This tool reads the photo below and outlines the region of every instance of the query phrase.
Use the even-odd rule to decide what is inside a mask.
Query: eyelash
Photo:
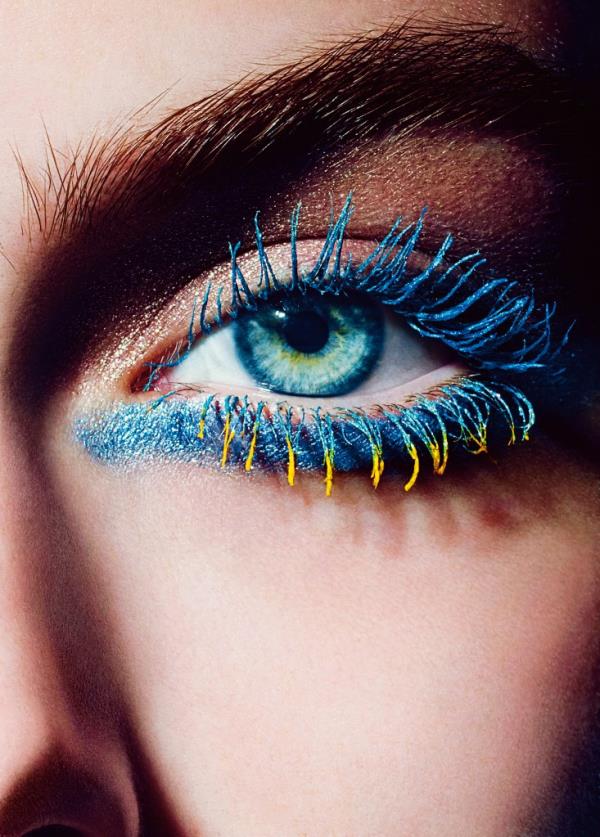
[[[373,487],[378,487],[386,459],[393,461],[395,471],[410,466],[410,477],[403,487],[407,491],[412,488],[421,469],[421,458],[426,452],[431,457],[434,474],[443,475],[453,443],[472,455],[488,452],[490,425],[497,436],[501,431],[495,420],[503,420],[509,445],[528,439],[535,417],[532,405],[519,389],[508,384],[488,383],[467,376],[436,389],[434,398],[420,396],[408,407],[393,405],[377,408],[375,416],[361,410],[340,409],[324,414],[320,408],[308,410],[281,403],[274,408],[263,402],[252,406],[246,397],[228,396],[221,401],[209,394],[201,405],[188,401],[168,401],[163,397],[152,405],[125,404],[109,414],[79,421],[76,434],[93,456],[103,462],[129,461],[140,455],[166,455],[184,461],[203,461],[207,457],[221,465],[238,464],[249,472],[257,458],[266,470],[278,469],[286,462],[288,484],[294,485],[296,470],[325,470],[326,495],[331,495],[333,470],[348,471],[370,468]]]
[[[292,271],[289,283],[279,282],[266,253],[257,214],[254,221],[256,251],[259,258],[261,274],[256,293],[251,290],[238,263],[239,244],[229,246],[231,258],[231,305],[225,314],[222,309],[222,286],[216,292],[211,282],[207,284],[200,305],[197,334],[195,324],[198,301],[194,303],[185,351],[176,351],[169,359],[148,364],[150,373],[143,389],[148,392],[161,369],[177,366],[187,355],[198,338],[223,325],[225,318],[234,319],[245,311],[256,311],[258,301],[268,299],[272,293],[316,292],[336,296],[358,292],[391,309],[421,336],[439,341],[469,361],[476,369],[520,373],[551,366],[568,339],[570,327],[553,348],[551,322],[555,314],[555,305],[538,308],[533,294],[522,290],[517,282],[502,278],[491,279],[473,290],[468,290],[487,261],[476,251],[453,262],[436,275],[437,271],[447,258],[454,238],[449,233],[423,271],[416,276],[409,273],[407,264],[421,237],[426,210],[422,212],[417,222],[400,229],[402,218],[398,219],[384,238],[361,264],[354,269],[350,258],[342,267],[341,252],[352,211],[352,198],[349,194],[337,220],[332,219],[320,254],[312,271],[300,275],[296,251],[301,205],[296,206],[290,221],[290,244]],[[470,323],[465,322],[465,314],[479,305],[488,310]],[[213,294],[217,313],[214,323],[208,321],[206,315]],[[425,283],[429,283],[426,297],[423,292]]]
[[[297,408],[286,403],[250,403],[248,397],[207,395],[202,402],[176,399],[177,388],[159,396],[150,404],[126,404],[109,413],[76,421],[76,435],[92,455],[103,461],[122,461],[146,455],[164,455],[187,460],[217,460],[222,467],[235,462],[249,472],[257,461],[264,469],[286,468],[288,484],[294,485],[296,470],[324,469],[326,494],[331,494],[334,469],[343,471],[371,469],[371,482],[377,488],[387,460],[397,469],[408,468],[407,492],[415,483],[425,453],[431,460],[434,473],[443,475],[451,447],[478,455],[499,437],[511,444],[527,439],[535,418],[531,402],[509,378],[518,373],[535,385],[536,373],[557,374],[557,357],[568,339],[570,327],[557,342],[551,333],[555,306],[537,306],[533,295],[506,278],[493,278],[475,286],[485,260],[476,252],[448,263],[453,237],[448,234],[425,268],[416,275],[408,270],[408,261],[418,245],[424,225],[425,210],[416,222],[402,228],[400,218],[365,260],[355,267],[350,257],[343,261],[342,250],[353,205],[349,195],[337,220],[332,216],[320,254],[310,272],[299,272],[297,250],[300,204],[292,212],[290,228],[291,275],[288,282],[280,283],[264,248],[262,231],[255,217],[255,244],[261,276],[253,292],[238,263],[239,244],[230,246],[231,266],[230,304],[223,311],[222,290],[208,283],[201,300],[195,299],[185,347],[156,362],[148,363],[143,391],[151,391],[162,370],[179,365],[201,336],[246,312],[251,312],[274,294],[318,293],[336,296],[360,293],[393,310],[407,326],[425,338],[439,341],[467,360],[476,375],[494,370],[495,381],[467,375],[414,398],[410,405],[375,406],[368,411],[338,407],[331,410]],[[209,306],[217,311],[212,323],[207,317]]]

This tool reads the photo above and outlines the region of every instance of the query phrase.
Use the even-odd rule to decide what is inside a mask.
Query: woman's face
[[[253,423],[241,424],[230,449],[244,465],[169,454],[160,429],[136,433],[118,411],[127,402],[145,428],[166,405],[151,406],[173,381],[190,385],[165,404],[201,410],[197,390],[209,381],[244,397],[227,364],[212,379],[195,343],[187,367],[160,367],[145,394],[136,383],[148,363],[185,344],[190,310],[198,312],[208,280],[229,288],[228,242],[242,241],[247,278],[258,274],[251,220],[257,210],[272,263],[289,261],[290,215],[301,200],[299,259],[315,264],[333,210],[337,218],[350,191],[355,209],[343,245],[365,259],[399,214],[413,222],[427,205],[426,229],[411,257],[420,271],[450,230],[455,238],[454,260],[480,249],[488,260],[477,275],[510,278],[542,302],[557,300],[562,315],[585,322],[586,278],[571,266],[581,264],[581,249],[568,151],[560,97],[552,98],[553,66],[568,65],[575,31],[563,5],[536,0],[248,2],[111,2],[85,5],[68,2],[5,4],[1,15],[0,299],[0,834],[19,835],[51,822],[96,835],[346,836],[439,835],[490,837],[552,833],[592,718],[598,604],[597,473],[592,465],[592,423],[581,404],[595,354],[576,329],[566,360],[581,378],[540,379],[540,420],[525,443],[471,457],[450,451],[443,479],[431,474],[433,436],[420,435],[431,456],[408,492],[415,456],[377,478],[323,460],[315,471],[303,468],[300,450],[292,488],[289,451],[280,468],[245,467]],[[410,383],[425,374],[435,404],[447,365],[461,375],[478,361],[394,323],[397,350],[382,380],[354,403],[352,394],[325,395],[326,407],[367,407],[393,386],[404,396],[423,391]],[[223,457],[226,408],[206,415]],[[96,447],[118,448],[117,435],[128,455],[100,458]],[[230,87],[248,74],[265,80],[255,89]],[[114,435],[96,417],[115,409]],[[355,39],[369,32],[375,46],[366,55]],[[219,333],[213,294],[205,315]],[[294,417],[306,400],[291,389]],[[201,102],[166,124],[169,112]]]

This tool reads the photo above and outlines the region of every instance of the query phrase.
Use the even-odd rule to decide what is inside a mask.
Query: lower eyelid
[[[398,470],[410,470],[403,489],[410,490],[428,462],[435,475],[443,475],[451,452],[470,455],[488,452],[488,445],[508,445],[527,439],[535,418],[530,402],[518,389],[506,384],[487,383],[476,378],[464,378],[441,388],[429,398],[418,398],[411,406],[382,408],[374,411],[344,410],[330,414],[318,408],[310,413],[283,404],[271,406],[249,404],[248,399],[207,397],[202,402],[163,399],[151,405],[126,404],[77,419],[74,435],[94,459],[113,465],[150,462],[165,459],[211,465],[223,468],[282,470],[292,486],[298,471],[322,470],[326,493],[331,494],[334,472],[370,469],[374,488],[379,484],[386,462]]]
[[[468,375],[469,369],[457,361],[438,366],[433,370],[409,381],[402,385],[364,392],[358,390],[345,398],[353,408],[369,410],[376,404],[395,404],[406,407],[418,397],[435,390],[446,384]],[[196,386],[181,384],[174,375],[173,380],[163,379],[154,392],[141,394],[137,398],[152,405],[159,392],[159,397],[173,393],[192,401],[203,401],[208,391],[223,399],[229,392],[228,387],[215,385],[216,382]],[[310,409],[320,405],[326,411],[343,405],[338,397],[320,397],[296,396],[285,394],[285,402],[295,406]],[[277,395],[271,391],[249,385],[243,391],[254,404],[260,400],[273,402]]]

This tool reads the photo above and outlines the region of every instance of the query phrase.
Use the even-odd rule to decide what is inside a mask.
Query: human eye
[[[532,395],[559,373],[559,355],[569,331],[555,336],[553,307],[538,305],[532,293],[515,281],[490,275],[484,258],[477,251],[457,259],[452,256],[453,237],[448,234],[434,254],[426,257],[419,249],[426,213],[405,226],[400,218],[379,242],[350,239],[347,228],[353,208],[350,196],[322,240],[302,239],[299,204],[291,214],[289,242],[266,247],[257,217],[253,248],[240,255],[240,245],[230,246],[230,260],[214,269],[195,287],[185,337],[162,348],[159,358],[146,359],[131,380],[131,400],[78,418],[75,432],[88,451],[103,462],[117,463],[170,459],[245,471],[280,470],[293,486],[299,471],[322,471],[326,494],[331,495],[335,471],[367,471],[375,488],[385,472],[399,475],[408,492],[426,468],[442,476],[452,454],[479,454],[528,439],[535,417]]]
[[[312,404],[316,401],[339,406],[347,396],[355,404],[382,397],[393,398],[401,387],[434,371],[440,365],[441,357],[400,323],[399,319],[364,295],[335,296],[307,290],[300,292],[281,292],[257,303],[255,311],[244,313],[234,321],[199,341],[181,363],[163,375],[163,384],[170,388],[177,385],[180,395],[187,388],[201,385],[224,391],[231,389],[264,399],[278,395],[293,403]]]

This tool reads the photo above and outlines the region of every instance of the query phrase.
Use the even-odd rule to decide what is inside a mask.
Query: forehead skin
[[[141,796],[150,811],[170,811],[167,834],[217,836],[311,835],[515,837],[536,817],[561,777],[586,710],[598,596],[594,476],[550,441],[464,476],[404,498],[389,484],[375,497],[349,477],[329,504],[323,502],[321,486],[308,483],[292,496],[276,480],[228,480],[219,474],[176,472],[126,478],[96,470],[65,442],[60,404],[47,441],[50,470],[45,482],[17,443],[9,406],[0,398],[0,809],[18,781],[58,747],[100,778],[100,798],[125,811],[123,833],[135,833]],[[14,155],[16,148],[32,172],[44,162],[46,129],[57,149],[73,146],[167,91],[156,112],[198,99],[256,69],[292,60],[316,44],[404,18],[500,23],[516,30],[527,48],[553,59],[568,35],[560,4],[541,0],[406,3],[381,0],[122,2],[12,2],[0,8],[0,248],[0,387],[3,392],[12,373],[6,362],[18,302],[28,286],[31,243],[23,232],[22,190]],[[95,815],[77,813],[93,834]],[[3,747],[17,728],[19,746]]]

